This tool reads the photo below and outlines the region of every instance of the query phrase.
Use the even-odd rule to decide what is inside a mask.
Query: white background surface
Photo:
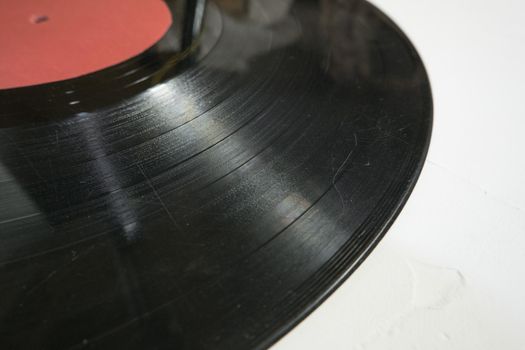
[[[429,156],[421,177],[405,208],[384,239],[358,270],[319,308],[275,346],[273,350],[308,349],[451,349],[517,349],[525,349],[525,71],[525,2],[521,0],[373,0],[375,4],[391,17],[413,41],[424,61],[431,80],[434,98],[434,129]]]

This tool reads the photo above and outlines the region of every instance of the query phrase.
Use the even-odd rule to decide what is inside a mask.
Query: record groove
[[[267,347],[308,314],[357,268],[386,232],[410,194],[424,162],[432,123],[432,103],[429,82],[419,56],[401,31],[379,11],[365,1],[283,1],[281,7],[259,5],[238,14],[219,0],[208,3],[202,34],[179,40],[186,45],[173,46],[178,34],[189,32],[174,26],[158,44],[142,54],[110,69],[80,78],[33,87],[0,90],[0,344],[4,347],[50,348],[230,349]],[[170,1],[171,11],[181,11]],[[181,59],[181,52],[192,52]]]

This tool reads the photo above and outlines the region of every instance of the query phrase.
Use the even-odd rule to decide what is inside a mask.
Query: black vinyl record
[[[79,78],[42,85],[0,91],[0,348],[5,349],[119,348],[124,349],[243,349],[269,346],[322,302],[362,262],[385,233],[407,199],[424,162],[432,123],[432,101],[429,83],[422,62],[409,41],[393,23],[369,3],[360,0],[278,1],[189,1],[183,6],[169,3],[178,20],[159,43],[142,54],[116,66]]]

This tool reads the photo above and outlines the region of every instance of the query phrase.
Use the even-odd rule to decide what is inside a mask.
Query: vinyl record
[[[143,53],[111,67],[79,77],[39,85],[0,90],[0,348],[242,349],[268,347],[322,302],[362,262],[385,233],[407,199],[421,169],[428,146],[432,121],[432,99],[428,80],[422,62],[408,40],[388,18],[366,1],[220,0],[167,2],[174,22],[160,41]]]

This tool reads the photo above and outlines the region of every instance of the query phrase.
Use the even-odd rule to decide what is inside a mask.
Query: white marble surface
[[[433,349],[462,350],[525,349],[525,198],[525,38],[525,2],[518,0],[374,0],[373,2],[396,21],[412,40],[425,62],[432,84],[435,107],[434,133],[426,166],[413,194],[405,208],[383,241],[352,277],[348,280],[320,307],[289,334],[274,346],[273,350],[308,349]]]

